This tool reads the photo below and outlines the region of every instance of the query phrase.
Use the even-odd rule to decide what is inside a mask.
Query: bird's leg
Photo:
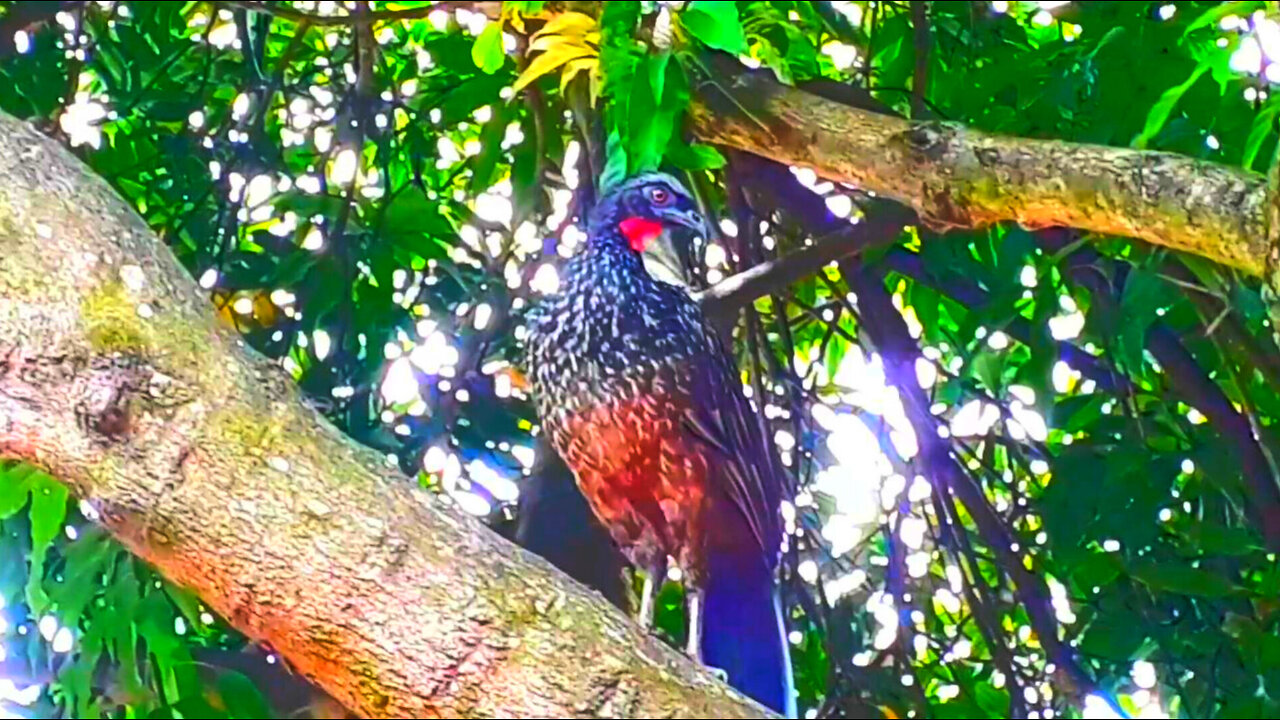
[[[688,639],[686,647],[686,654],[723,682],[728,682],[727,672],[723,669],[706,665],[702,657],[703,613],[703,594],[701,590],[690,587],[687,591]]]
[[[686,652],[699,665],[703,664],[701,648],[703,620],[701,616],[703,595],[701,589],[694,587],[688,587],[686,591],[686,603],[688,619],[688,637]]]
[[[644,630],[649,631],[653,625],[656,606],[656,598],[663,584],[665,577],[665,568],[660,564],[647,568],[642,588],[638,618],[638,622]]]

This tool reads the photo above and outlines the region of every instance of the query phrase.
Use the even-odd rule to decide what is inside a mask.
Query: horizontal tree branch
[[[243,633],[276,649],[296,670],[352,710],[365,717],[767,717],[771,715],[635,625],[600,597],[396,472],[379,453],[353,442],[302,402],[300,390],[275,364],[246,348],[236,331],[217,322],[203,293],[169,251],[108,187],[55,141],[0,113],[0,456],[40,465],[69,485],[118,539],[176,583],[187,586]]]
[[[741,307],[812,275],[831,263],[875,247],[893,243],[905,225],[914,222],[916,216],[910,210],[895,203],[864,198],[863,219],[856,224],[827,223],[834,218],[819,197],[800,185],[784,167],[763,158],[745,153],[732,153],[730,170],[742,185],[747,202],[756,217],[771,217],[775,212],[800,213],[804,228],[823,228],[812,233],[816,240],[813,244],[743,270],[722,280],[712,287],[694,295],[708,315],[718,319],[730,318]]]
[[[977,228],[1012,220],[1030,229],[1064,227],[1136,239],[1200,256],[1261,278],[1266,272],[1269,247],[1279,244],[1280,228],[1269,228],[1269,186],[1265,177],[1252,171],[1170,153],[997,135],[949,122],[909,120],[879,111],[875,101],[851,103],[778,83],[766,70],[747,70],[735,59],[718,53],[708,62],[715,75],[697,82],[690,112],[694,134],[702,139],[787,164],[811,168],[825,179],[853,184],[907,205],[932,229]],[[501,14],[501,2],[444,2],[419,8],[354,15],[322,16],[246,0],[227,0],[230,5],[315,25],[348,25],[389,20],[422,18],[434,10],[468,9],[496,19]],[[826,90],[837,84],[819,80]]]
[[[910,120],[860,109],[781,84],[761,72],[744,71],[735,61],[718,58],[713,64],[715,78],[699,81],[691,109],[692,129],[701,139],[768,158],[787,165],[807,167],[829,180],[851,184],[911,206],[932,229],[978,228],[1002,221],[1015,221],[1031,229],[1059,226],[1133,238],[1201,256],[1258,277],[1265,273],[1268,243],[1266,178],[1249,171],[1169,153],[1001,136],[950,123]]]

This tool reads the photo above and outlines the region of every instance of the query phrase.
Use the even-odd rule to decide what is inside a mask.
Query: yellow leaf
[[[544,75],[573,60],[594,55],[593,51],[589,48],[565,44],[559,45],[535,58],[513,84],[513,90],[517,92]]]
[[[589,47],[598,48],[600,44],[600,33],[594,32],[584,36],[548,35],[537,37],[531,42],[528,53],[532,54],[538,51],[545,51],[562,44],[567,44],[582,47]]]
[[[574,36],[582,36],[596,29],[596,20],[590,16],[576,12],[565,12],[556,16],[537,32],[534,37],[556,34]]]
[[[549,51],[555,48],[563,45],[572,46],[584,46],[582,44],[574,41],[573,39],[558,35],[549,35],[536,38],[530,44],[528,51],[528,56],[541,52]]]
[[[563,94],[569,82],[580,73],[593,70],[598,64],[598,58],[593,56],[580,58],[568,62],[562,70],[561,73],[560,92]]]
[[[589,91],[590,97],[590,103],[592,107],[597,106],[603,83],[602,71],[598,61],[591,69],[589,77],[590,81],[590,87]]]
[[[512,6],[504,3],[500,15],[501,19],[509,21],[513,29],[522,34],[527,34],[525,22],[529,20],[545,19],[551,16],[545,10],[533,13],[527,13],[517,10]]]

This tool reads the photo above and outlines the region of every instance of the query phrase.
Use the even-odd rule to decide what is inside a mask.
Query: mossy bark
[[[691,111],[693,132],[703,140],[759,155],[785,164],[810,168],[825,179],[852,184],[912,207],[933,229],[980,228],[1001,221],[1015,221],[1031,229],[1060,226],[1131,238],[1194,254],[1261,278],[1267,269],[1269,185],[1262,174],[1170,153],[994,135],[952,123],[918,122],[860,109],[781,84],[760,74],[743,71],[698,85]]]
[[[275,648],[300,672],[362,717],[766,717],[770,715],[650,636],[598,596],[394,471],[378,453],[356,444],[303,403],[299,390],[277,365],[249,350],[233,330],[218,323],[208,300],[168,250],[109,187],[53,141],[0,112],[0,457],[23,459],[50,471],[97,511],[104,527],[172,580],[190,588],[244,633]]]

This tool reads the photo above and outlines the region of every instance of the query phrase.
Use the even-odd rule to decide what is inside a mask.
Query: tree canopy
[[[703,304],[733,344],[744,387],[767,422],[793,484],[782,583],[801,713],[806,717],[1268,717],[1280,710],[1280,355],[1273,323],[1280,12],[1271,2],[0,2],[0,112],[26,121],[73,152],[156,234],[209,300],[210,330],[197,322],[166,330],[163,347],[183,347],[192,385],[212,404],[254,398],[229,349],[203,357],[194,346],[224,330],[291,383],[263,380],[261,406],[301,398],[361,448],[309,428],[300,409],[242,416],[202,438],[264,448],[268,442],[299,447],[299,458],[268,457],[236,482],[295,487],[309,521],[279,537],[335,537],[384,509],[342,504],[388,498],[384,519],[443,565],[511,578],[411,600],[434,604],[404,618],[444,628],[495,594],[546,595],[547,617],[585,619],[529,656],[566,659],[574,643],[626,644],[601,662],[664,657],[592,610],[592,596],[452,521],[463,514],[517,540],[624,607],[634,588],[541,437],[520,366],[523,314],[556,289],[559,263],[583,245],[580,217],[611,178],[659,167],[681,173],[720,232],[699,248]],[[78,279],[23,275],[0,254],[0,717],[275,717],[337,706],[280,670],[275,648],[252,649],[268,628],[296,640],[278,651],[341,646],[342,626],[327,632],[261,609],[293,601],[249,581],[243,616],[190,589],[204,574],[219,588],[254,568],[164,565],[163,538],[131,535],[75,494],[105,483],[95,445],[71,460],[12,431],[23,355],[22,314],[57,305]],[[138,329],[165,306],[118,313],[113,297],[81,302],[95,358],[128,357],[153,331]],[[284,497],[244,485],[187,521],[263,533],[285,516],[251,498]],[[657,634],[678,647],[684,631],[678,576],[663,589]],[[108,409],[89,424],[99,438],[134,432],[127,410]],[[358,708],[407,706],[368,700],[417,678],[369,679]],[[616,688],[582,700],[583,712],[626,714]],[[125,267],[154,267],[147,239],[122,241]],[[394,491],[364,481],[375,459],[397,469]],[[513,623],[483,618],[503,642],[533,644]],[[410,510],[398,487],[435,497],[446,510]],[[673,670],[706,695],[703,712],[746,712]],[[0,253],[25,215],[0,208]],[[50,155],[6,158],[0,182]],[[298,567],[298,577],[335,599],[324,572]],[[389,616],[383,625],[420,643],[431,635]],[[332,584],[358,584],[359,566],[335,565]],[[78,267],[49,239],[51,270]],[[647,707],[691,707],[676,689]],[[144,283],[122,269],[119,294]]]

